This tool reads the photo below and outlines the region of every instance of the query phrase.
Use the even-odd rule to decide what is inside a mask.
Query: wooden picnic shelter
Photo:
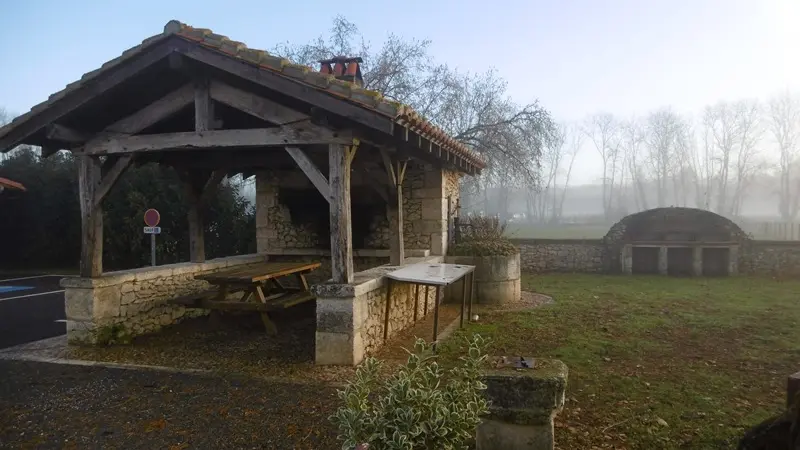
[[[96,277],[102,274],[102,222],[103,200],[128,166],[155,162],[173,167],[182,177],[189,200],[190,256],[192,263],[205,261],[202,204],[205,193],[226,176],[241,173],[247,176],[262,168],[299,167],[329,204],[332,281],[337,284],[353,282],[350,179],[353,170],[362,171],[377,181],[370,186],[386,201],[391,221],[391,263],[399,266],[404,260],[402,182],[409,159],[469,174],[478,174],[485,164],[474,153],[406,106],[382,97],[379,93],[364,89],[358,58],[337,58],[321,62],[320,70],[296,64],[207,30],[170,20],[160,34],[147,39],[48,98],[0,129],[0,151],[8,151],[21,144],[41,146],[43,158],[63,149],[70,151],[79,159],[80,205],[82,218],[81,277]]]

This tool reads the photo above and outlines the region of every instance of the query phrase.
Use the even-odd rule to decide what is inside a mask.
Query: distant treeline
[[[71,154],[63,151],[46,159],[40,158],[37,151],[22,147],[8,155],[0,164],[0,176],[21,182],[28,191],[6,191],[0,194],[0,269],[13,270],[42,268],[77,269],[81,246],[81,222],[78,195],[77,162]],[[127,169],[103,202],[104,235],[103,258],[105,271],[147,266],[150,261],[150,237],[143,234],[143,213],[148,208],[156,208],[161,214],[162,233],[157,238],[158,265],[189,260],[187,204],[178,176],[173,169],[152,164]],[[255,217],[251,207],[239,194],[236,186],[223,182],[208,199],[204,213],[206,252],[207,258],[255,252]]]

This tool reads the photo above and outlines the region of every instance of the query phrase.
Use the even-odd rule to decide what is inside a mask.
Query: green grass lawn
[[[781,411],[785,401],[786,376],[800,370],[800,281],[779,281],[763,278],[731,278],[709,279],[583,275],[524,276],[522,288],[551,295],[556,303],[525,312],[489,312],[482,314],[480,322],[462,330],[441,347],[445,360],[454,355],[456,338],[475,331],[492,339],[490,355],[550,357],[562,360],[569,366],[567,405],[556,419],[556,444],[561,449],[618,448],[637,449],[662,449],[679,448],[702,449],[733,448],[747,428]]]

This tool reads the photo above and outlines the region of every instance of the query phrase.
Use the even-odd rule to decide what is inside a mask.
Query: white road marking
[[[66,291],[64,290],[59,290],[57,291],[53,291],[41,293],[25,295],[12,297],[2,298],[0,298],[0,302],[10,300],[24,298],[39,296],[51,294],[62,293]]]
[[[68,321],[65,319],[57,319],[59,320],[54,320],[54,322],[59,323],[65,323]]]
[[[40,278],[53,277],[66,277],[63,275],[52,274],[49,274],[45,275],[41,275],[24,277],[7,279],[0,280],[0,283],[15,281],[19,281],[24,280]]]

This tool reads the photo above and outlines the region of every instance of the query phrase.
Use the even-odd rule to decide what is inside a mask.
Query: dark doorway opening
[[[659,247],[632,247],[632,273],[637,274],[658,274],[658,265]]]
[[[727,276],[729,273],[730,248],[703,248],[703,276]]]
[[[667,269],[668,275],[681,276],[689,276],[693,274],[693,249],[686,247],[672,247],[667,249]]]

